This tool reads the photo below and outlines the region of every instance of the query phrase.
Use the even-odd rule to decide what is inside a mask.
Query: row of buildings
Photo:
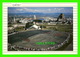
[[[14,28],[24,26],[22,27],[28,26],[26,24],[28,23],[32,23],[34,24],[30,27],[28,28],[32,28],[33,27],[37,29],[41,29],[40,26],[36,26],[38,25],[42,25],[46,23],[47,25],[51,25],[62,24],[73,24],[73,19],[69,18],[65,18],[64,14],[61,13],[57,18],[49,17],[43,17],[39,18],[35,16],[37,15],[34,15],[34,18],[23,18],[9,17],[8,20],[8,26],[9,24],[12,26],[9,26],[8,27],[9,30],[14,29]],[[34,23],[35,21],[35,25]],[[13,25],[11,25],[11,24],[12,24]],[[28,25],[29,25],[30,24],[28,24]]]

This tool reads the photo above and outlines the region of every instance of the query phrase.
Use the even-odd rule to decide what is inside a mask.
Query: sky
[[[8,7],[8,13],[73,13],[73,7]]]

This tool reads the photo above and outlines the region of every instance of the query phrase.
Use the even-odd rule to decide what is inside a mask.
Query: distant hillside
[[[9,16],[21,15],[22,16],[28,16],[32,15],[33,16],[34,15],[44,17],[48,16],[49,17],[58,17],[60,13],[35,13],[29,12],[31,13],[8,13]],[[64,14],[67,19],[68,17],[73,18],[73,13],[62,13]]]

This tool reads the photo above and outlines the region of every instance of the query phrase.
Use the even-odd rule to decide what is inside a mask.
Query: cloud
[[[23,11],[23,9],[15,9],[18,11]]]
[[[57,8],[58,7],[52,8],[45,8],[41,9],[39,6],[39,9],[36,9],[35,7],[35,9],[23,7],[18,8],[14,9],[13,8],[13,12],[19,13],[17,12],[21,13],[26,12],[24,13],[29,12],[31,12],[36,13],[34,12],[39,13],[68,13],[66,12],[72,13],[73,10],[71,9],[59,8],[61,7]],[[10,9],[9,10],[11,13]]]

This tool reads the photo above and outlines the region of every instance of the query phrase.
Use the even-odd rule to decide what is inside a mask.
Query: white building
[[[34,19],[36,19],[36,15],[34,15]]]
[[[24,23],[28,23],[28,20],[24,19],[22,19],[18,22]]]
[[[14,20],[13,20],[15,24],[16,20],[14,16]]]
[[[40,26],[34,25],[33,25],[29,28],[41,29]]]

